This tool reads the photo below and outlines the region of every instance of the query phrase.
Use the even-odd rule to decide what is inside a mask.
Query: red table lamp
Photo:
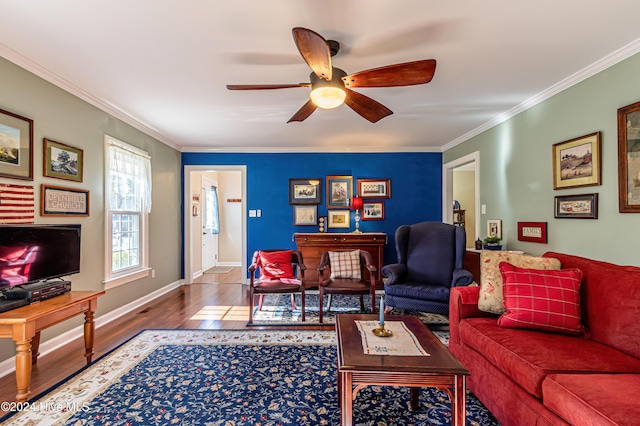
[[[355,231],[352,232],[354,233],[362,233],[359,229],[360,216],[359,213],[363,206],[363,199],[359,197],[353,197],[351,203],[351,210],[355,210],[356,213],[355,218]]]

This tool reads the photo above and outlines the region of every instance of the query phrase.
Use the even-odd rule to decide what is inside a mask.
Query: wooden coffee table
[[[415,316],[386,316],[385,321],[402,321],[411,332],[415,335],[423,349],[431,356],[364,355],[360,333],[354,321],[378,321],[379,315],[348,314],[350,315],[337,315],[336,324],[338,351],[338,384],[339,402],[341,409],[341,425],[353,425],[353,402],[359,389],[369,385],[404,386],[411,387],[411,406],[414,410],[418,408],[418,397],[419,387],[433,387],[446,391],[450,397],[452,409],[452,425],[464,426],[466,421],[466,377],[469,373],[430,330]]]

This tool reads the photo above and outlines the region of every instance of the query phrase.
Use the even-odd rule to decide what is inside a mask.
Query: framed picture
[[[308,178],[302,179],[289,179],[289,203],[293,205],[317,204],[321,203],[321,178]]]
[[[384,202],[371,202],[367,203],[363,203],[362,216],[362,220],[384,220]]]
[[[490,237],[496,237],[500,239],[502,239],[501,223],[501,220],[487,220],[487,236]]]
[[[624,213],[640,213],[640,102],[635,103],[618,109],[618,175],[619,197],[619,212]]]
[[[90,203],[89,194],[89,190],[71,188],[41,184],[41,216],[89,216]]]
[[[391,198],[390,189],[390,179],[357,179],[357,193],[359,197],[364,198]]]
[[[44,163],[43,176],[74,181],[79,182],[83,182],[83,150],[58,142],[53,141],[44,137],[43,141],[44,153]]]
[[[572,218],[597,219],[598,215],[598,193],[593,193],[591,194],[570,195],[564,196],[555,196],[555,218]]]
[[[547,222],[517,222],[518,232],[518,240],[523,241],[541,243],[547,243]]]
[[[596,132],[591,134],[572,139],[568,141],[557,143],[553,145],[553,184],[554,190],[561,189],[597,185],[601,185],[601,141],[600,132]]]
[[[26,180],[33,180],[33,120],[0,109],[0,177],[3,177]]]
[[[350,210],[328,210],[327,225],[328,228],[350,228]]]
[[[316,226],[318,222],[317,219],[317,206],[300,206],[296,205],[294,208],[294,225],[305,225]]]
[[[348,207],[350,204],[350,199],[353,193],[353,180],[351,176],[327,176],[326,179],[327,203],[327,208],[333,208]]]

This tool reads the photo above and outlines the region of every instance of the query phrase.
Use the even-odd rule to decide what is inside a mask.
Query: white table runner
[[[402,321],[385,321],[385,328],[392,331],[393,335],[389,337],[379,337],[374,335],[372,330],[379,327],[379,321],[355,321],[356,325],[361,333],[361,338],[364,354],[379,355],[410,356],[430,356],[430,354],[423,349],[415,335],[410,331]]]

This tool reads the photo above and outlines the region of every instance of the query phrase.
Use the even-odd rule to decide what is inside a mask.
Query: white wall
[[[242,203],[228,200],[240,200],[242,197],[242,180],[240,171],[218,171],[220,217],[221,225],[221,232],[219,236],[219,264],[237,266],[241,265],[242,257],[242,243],[241,239],[242,233]]]

